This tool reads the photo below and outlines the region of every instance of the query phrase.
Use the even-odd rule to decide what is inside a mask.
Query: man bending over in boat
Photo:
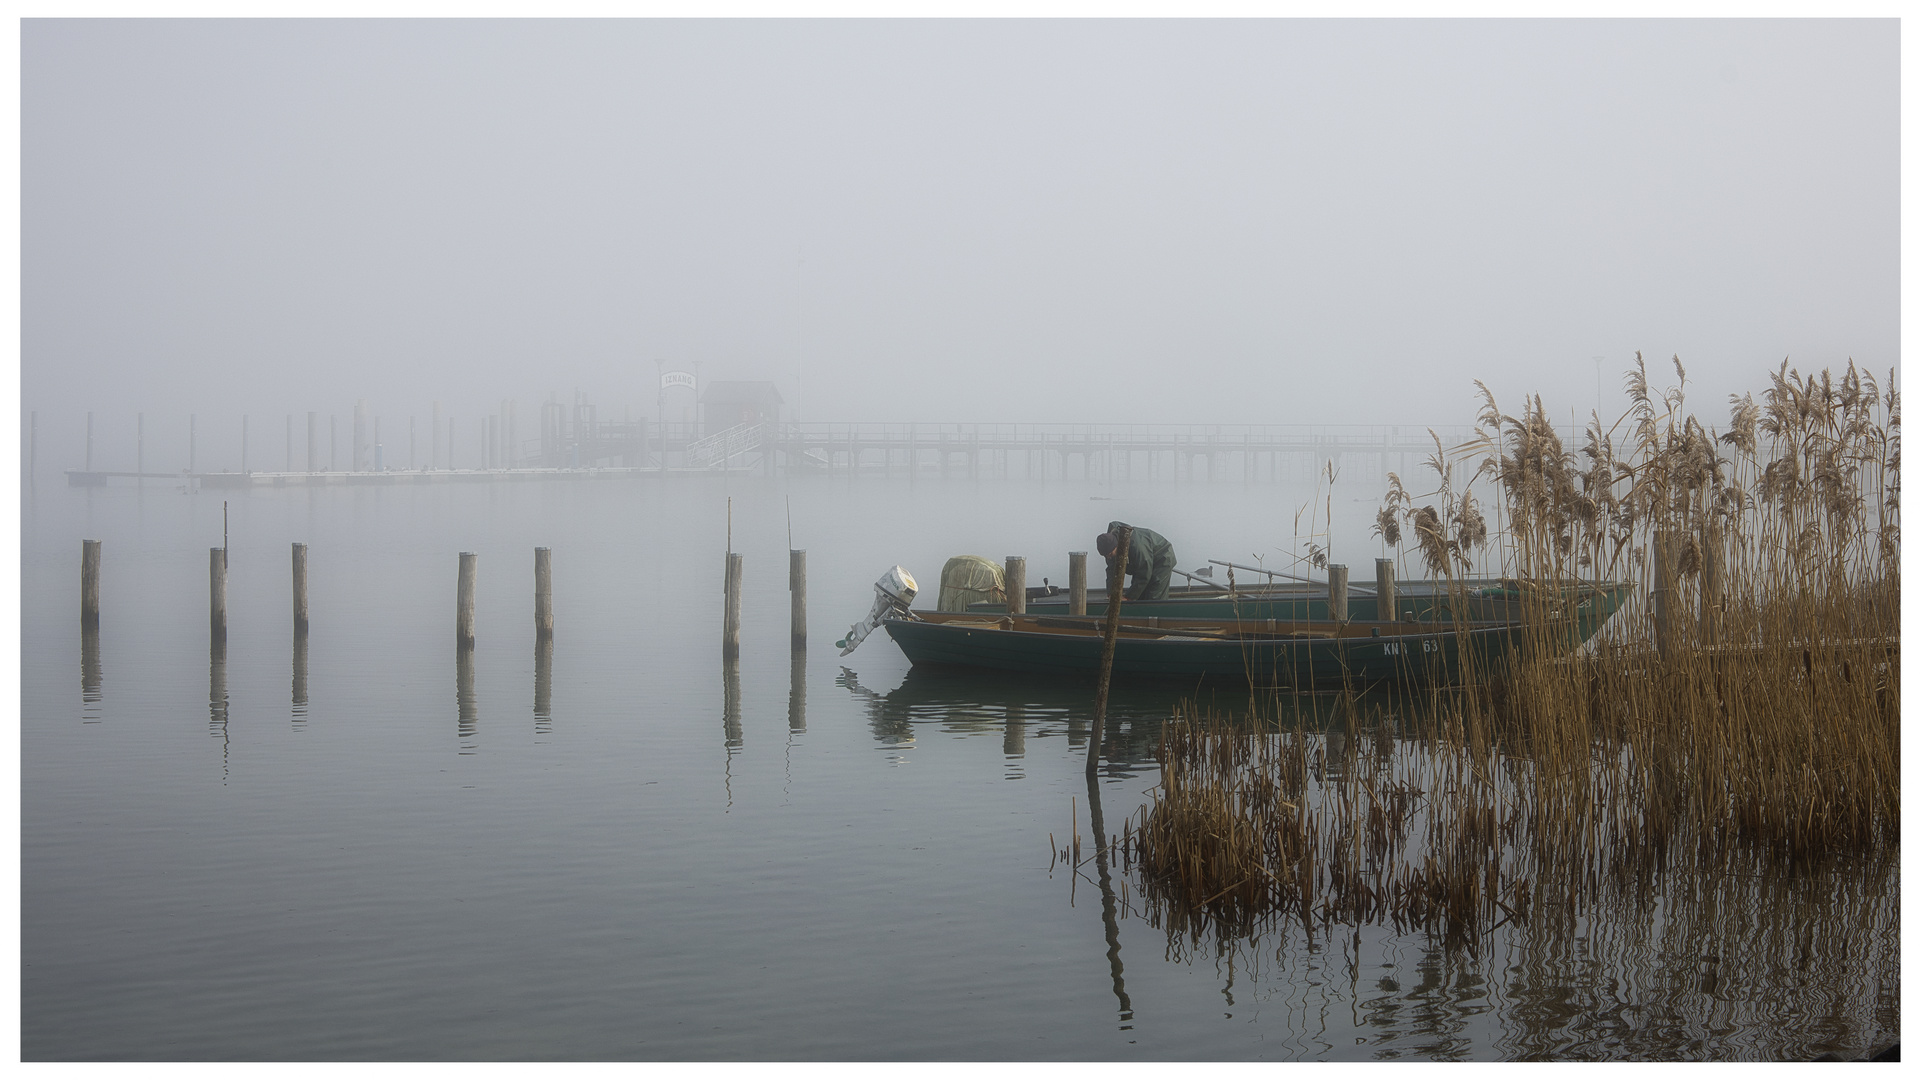
[[[1123,594],[1126,601],[1159,600],[1168,598],[1176,557],[1172,545],[1163,536],[1149,529],[1133,525],[1125,572],[1133,580]],[[1117,532],[1125,523],[1115,521],[1109,523],[1108,530],[1096,538],[1097,549],[1111,567],[1117,556]]]

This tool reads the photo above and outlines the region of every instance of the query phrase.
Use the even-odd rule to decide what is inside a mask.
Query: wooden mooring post
[[[790,549],[790,575],[789,586],[791,597],[791,644],[794,649],[805,649],[807,644],[807,614],[806,551],[802,549]]]
[[[473,649],[475,641],[475,620],[477,564],[477,554],[462,551],[459,555],[456,603],[456,643],[459,650],[464,651]]]
[[[223,547],[212,547],[210,551],[209,571],[210,589],[210,630],[212,640],[216,643],[224,643],[227,632],[226,574],[227,567],[226,552]]]
[[[1069,615],[1082,616],[1086,615],[1087,601],[1086,566],[1087,551],[1074,551],[1069,553]]]
[[[1672,643],[1670,619],[1673,597],[1672,565],[1675,554],[1674,550],[1675,534],[1671,529],[1658,529],[1655,534],[1652,554],[1654,583],[1650,598],[1653,618],[1656,653],[1663,658],[1668,655]]]
[[[547,640],[552,638],[554,630],[554,621],[552,605],[551,571],[550,548],[536,547],[534,551],[534,618],[537,640]]]
[[[1024,556],[1006,556],[1004,574],[1004,587],[1006,594],[1006,604],[1009,614],[1024,614],[1026,610],[1026,561]]]
[[[1329,615],[1333,620],[1343,623],[1348,621],[1348,567],[1343,564],[1330,564],[1328,568],[1329,582]]]
[[[83,628],[97,628],[99,624],[100,594],[99,586],[101,563],[101,541],[83,539],[80,614]]]
[[[742,555],[729,551],[726,556],[724,585],[723,660],[737,660],[740,652],[741,582],[742,578]]]
[[[307,579],[307,544],[296,542],[291,547],[293,618],[293,628],[296,636],[305,636],[309,629],[309,617]]]
[[[1375,581],[1376,593],[1376,620],[1398,621],[1394,560],[1385,558],[1375,559],[1376,567]]]

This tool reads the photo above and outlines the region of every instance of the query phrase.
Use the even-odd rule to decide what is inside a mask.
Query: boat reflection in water
[[[1093,703],[1090,687],[1079,681],[1032,673],[997,672],[989,679],[974,671],[936,666],[911,667],[898,687],[883,694],[862,685],[856,672],[844,666],[834,682],[864,701],[875,742],[889,746],[912,746],[919,726],[929,725],[946,735],[1001,735],[1004,755],[1011,765],[1026,756],[1028,739],[1066,738],[1071,749],[1084,750],[1089,734]],[[1267,727],[1282,726],[1338,735],[1362,716],[1372,729],[1380,720],[1395,731],[1411,720],[1431,713],[1435,691],[1384,685],[1357,691],[1250,691],[1243,685],[1195,686],[1140,681],[1112,686],[1100,765],[1105,776],[1128,776],[1155,769],[1161,728],[1179,711],[1246,718],[1242,722]]]

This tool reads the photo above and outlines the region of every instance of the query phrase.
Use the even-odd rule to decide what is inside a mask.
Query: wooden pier
[[[361,468],[348,470],[127,472],[77,468],[66,472],[70,486],[103,486],[115,478],[225,488],[387,485],[636,478],[736,472],[961,479],[1072,480],[1187,483],[1312,481],[1331,467],[1351,479],[1379,482],[1391,471],[1408,477],[1434,452],[1436,435],[1449,448],[1473,438],[1471,428],[1349,425],[1202,425],[794,423],[743,424],[707,434],[692,425],[648,425],[637,421],[543,425],[540,441],[521,452],[492,454],[488,468]],[[370,466],[378,455],[355,455],[356,464]]]

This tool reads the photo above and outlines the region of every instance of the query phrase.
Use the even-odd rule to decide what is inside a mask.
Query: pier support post
[[[99,608],[100,604],[99,583],[101,564],[101,540],[83,540],[80,614],[83,628],[97,629],[99,622]]]
[[[475,621],[477,562],[477,553],[461,552],[459,556],[456,601],[456,643],[459,650],[464,651],[473,649],[475,641]]]
[[[793,649],[805,649],[807,644],[807,614],[806,551],[802,549],[790,549],[791,641]]]
[[[1087,552],[1082,551],[1069,552],[1069,614],[1075,616],[1085,616],[1087,607],[1087,594],[1086,571]]]
[[[1024,614],[1026,610],[1026,562],[1023,556],[1007,556],[1005,561],[1004,586],[1006,593],[1006,604],[1009,614]]]
[[[1395,567],[1392,559],[1376,559],[1375,583],[1376,587],[1376,619],[1384,621],[1398,621],[1397,596],[1395,580]]]
[[[226,640],[227,626],[226,582],[226,551],[220,547],[212,547],[210,551],[209,573],[210,577],[210,629],[212,642],[222,643]]]
[[[1348,619],[1348,567],[1343,564],[1330,564],[1328,568],[1329,582],[1329,615],[1335,621],[1345,623]]]
[[[292,590],[293,610],[293,628],[296,636],[305,636],[309,629],[309,615],[307,581],[307,544],[296,542],[291,545]]]
[[[723,635],[723,660],[738,660],[740,649],[740,633],[742,562],[742,554],[727,552],[725,567]]]
[[[552,606],[550,548],[536,547],[534,551],[534,618],[537,640],[547,640],[552,638],[554,630],[554,620]]]

